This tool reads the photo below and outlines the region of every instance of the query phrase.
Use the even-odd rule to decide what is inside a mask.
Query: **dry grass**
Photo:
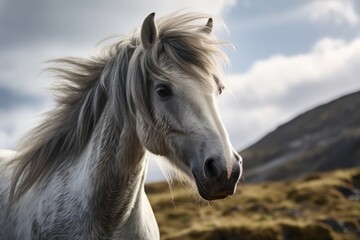
[[[352,169],[323,174],[315,174],[295,181],[272,182],[250,185],[245,184],[240,185],[236,195],[224,200],[209,204],[199,203],[183,188],[174,188],[172,196],[166,183],[155,183],[147,186],[147,191],[159,225],[162,239],[169,240],[200,239],[198,240],[212,239],[216,240],[231,239],[253,240],[274,239],[284,240],[293,239],[360,239],[360,169]]]

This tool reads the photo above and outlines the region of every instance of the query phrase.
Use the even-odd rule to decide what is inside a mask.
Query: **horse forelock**
[[[50,61],[55,64],[49,70],[54,71],[62,81],[55,87],[56,93],[56,107],[48,113],[41,124],[26,135],[19,147],[21,153],[15,160],[17,164],[12,182],[10,200],[15,201],[37,182],[51,175],[61,164],[72,164],[87,145],[96,126],[99,122],[105,105],[110,104],[116,114],[119,130],[133,123],[137,110],[149,125],[154,124],[148,90],[150,78],[160,78],[167,81],[177,81],[174,75],[174,65],[178,74],[186,74],[206,84],[217,84],[203,75],[212,75],[221,80],[221,76],[223,63],[227,61],[226,55],[218,48],[221,43],[214,36],[201,30],[209,16],[189,13],[177,14],[161,18],[157,22],[159,32],[157,41],[151,48],[145,49],[141,46],[139,31],[135,31],[132,35],[108,47],[102,49],[100,55],[88,59],[74,58],[67,58]]]
[[[158,20],[158,27],[159,35],[158,39],[152,48],[144,54],[146,69],[148,69],[156,76],[163,76],[168,77],[170,81],[177,79],[162,71],[164,65],[173,64],[178,68],[188,75],[207,84],[211,84],[215,83],[206,75],[215,76],[222,80],[222,68],[228,61],[226,54],[221,50],[219,46],[225,43],[216,38],[214,34],[210,34],[203,30],[205,24],[209,17],[209,15],[193,13],[182,14],[180,12],[170,17],[163,17]]]

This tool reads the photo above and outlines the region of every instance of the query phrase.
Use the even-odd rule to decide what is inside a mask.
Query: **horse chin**
[[[201,191],[200,188],[198,192],[199,194],[203,199],[207,201],[211,201],[223,199],[227,197],[229,195],[222,195],[216,196],[208,195],[203,191]]]
[[[202,183],[195,173],[193,171],[193,177],[194,177],[198,192],[198,193],[201,197],[202,198],[207,201],[211,201],[223,199],[230,195],[226,194],[222,194],[216,195],[210,193],[209,191]]]

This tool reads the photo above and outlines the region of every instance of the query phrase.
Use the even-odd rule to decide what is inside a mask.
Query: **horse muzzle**
[[[203,163],[201,167],[193,167],[192,173],[195,180],[199,195],[204,199],[209,201],[214,200],[226,198],[227,196],[232,195],[236,192],[236,188],[242,173],[242,164],[241,157],[236,154],[234,157],[235,161],[233,160],[230,172],[226,166],[225,162],[218,158],[214,157],[207,158]]]

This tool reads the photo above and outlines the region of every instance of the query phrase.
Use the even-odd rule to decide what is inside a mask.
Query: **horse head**
[[[200,196],[206,200],[212,200],[224,198],[234,193],[242,173],[242,159],[232,146],[227,132],[220,118],[217,105],[217,99],[224,88],[221,79],[221,59],[225,55],[218,47],[219,43],[212,34],[213,21],[210,17],[203,27],[184,24],[188,19],[182,19],[178,22],[154,21],[154,14],[150,14],[144,21],[141,29],[139,50],[135,52],[132,60],[136,67],[130,70],[131,98],[130,102],[135,106],[136,124],[137,133],[143,146],[154,154],[163,156],[194,183]],[[145,87],[147,93],[141,93],[139,85]]]

